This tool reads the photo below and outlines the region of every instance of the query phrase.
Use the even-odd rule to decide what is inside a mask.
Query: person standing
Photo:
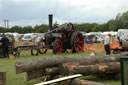
[[[34,43],[35,45],[39,45],[41,38],[37,35],[36,35]]]
[[[87,34],[85,38],[85,43],[88,44],[89,42]]]
[[[86,51],[89,51],[89,47],[90,47],[88,36],[86,34],[85,38],[84,42],[85,40],[85,46],[84,46]]]
[[[122,39],[119,37],[117,37],[118,41],[120,46],[122,46]]]
[[[110,48],[111,38],[111,34],[108,34],[105,38],[104,42],[104,46],[106,54],[107,55],[111,54],[110,53]]]
[[[0,40],[2,43],[3,56],[9,58],[9,49],[8,51],[9,44],[9,40],[4,33],[3,36],[1,40]]]

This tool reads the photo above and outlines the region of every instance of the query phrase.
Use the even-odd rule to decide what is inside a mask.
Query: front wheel
[[[43,40],[39,42],[39,48],[40,46],[39,53],[41,54],[45,54],[47,51],[46,45],[47,45],[45,40]]]
[[[56,54],[61,54],[63,50],[62,43],[60,40],[55,40],[53,43],[53,53]]]
[[[38,53],[38,49],[31,49],[31,55],[35,56],[36,55],[37,57]]]

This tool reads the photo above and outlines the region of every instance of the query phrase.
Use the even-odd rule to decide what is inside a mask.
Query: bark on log
[[[26,72],[24,74],[24,80],[27,81],[40,77],[44,76],[43,75],[43,71],[41,70],[37,70],[39,71]]]
[[[48,68],[40,70],[28,72],[25,72],[24,77],[25,80],[27,81],[40,77],[48,75],[54,76],[59,74],[59,68],[55,67],[51,67],[53,68]]]
[[[73,64],[75,65],[71,64],[73,65],[69,64],[71,65],[67,64],[63,64],[61,68],[62,68],[61,74],[65,76],[66,75],[78,74],[87,75],[93,75],[108,74],[116,74],[120,73],[120,63],[118,62],[112,62],[110,63],[103,63],[92,65],[81,65]]]
[[[0,85],[6,85],[6,72],[0,72]]]
[[[71,83],[67,84],[68,85],[108,85],[110,84],[105,84],[97,82],[85,80],[81,80],[77,78],[75,79],[73,79]]]
[[[25,72],[25,73],[24,77],[26,81],[34,79],[40,77],[50,75],[51,77],[50,76],[51,80],[53,78],[54,80],[56,75],[59,75],[60,72],[62,76],[62,74],[65,75],[69,75],[77,73],[81,73],[86,75],[90,75],[94,74],[99,76],[98,77],[112,78],[107,76],[109,76],[108,73],[110,74],[111,72],[112,74],[115,73],[116,75],[114,76],[117,76],[117,71],[118,73],[119,71],[119,67],[120,69],[119,65],[120,66],[118,62],[115,62],[107,64],[108,63],[104,64],[90,65],[83,65],[87,62],[84,63],[82,60],[82,62],[78,62],[68,63],[63,64],[63,69],[62,66],[60,68],[58,67],[47,68],[43,70],[39,70],[30,72]],[[98,75],[100,73],[95,73],[96,72],[94,71],[98,69],[98,67],[99,66],[99,70],[100,68],[101,72],[100,75]],[[91,67],[92,69],[91,70],[89,69],[87,68],[90,68]],[[109,66],[109,69],[106,68]],[[106,73],[102,72],[102,71],[106,71],[104,72]],[[91,73],[92,71],[93,73]],[[89,70],[89,71],[88,73],[88,71]],[[119,80],[119,77],[118,78]]]
[[[37,70],[47,67],[55,67],[59,65],[60,64],[68,62],[72,62],[76,61],[87,60],[88,61],[93,59],[98,62],[101,62],[106,59],[107,60],[116,61],[114,60],[118,61],[120,58],[121,57],[124,55],[127,55],[128,54],[126,51],[126,53],[111,55],[106,55],[108,56],[104,55],[90,56],[76,57],[51,57],[41,58],[36,60],[32,60],[21,62],[16,62],[15,67],[16,65],[16,73],[20,73],[25,72]]]

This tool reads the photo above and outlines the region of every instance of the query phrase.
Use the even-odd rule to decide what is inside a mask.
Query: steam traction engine
[[[84,45],[84,38],[80,32],[76,32],[72,23],[65,24],[59,27],[56,25],[52,26],[52,15],[49,15],[49,30],[46,34],[45,32],[44,39],[41,40],[40,45],[42,48],[40,49],[40,53],[44,54],[45,53],[47,52],[47,49],[52,49],[54,54],[61,54],[61,53],[66,51],[67,49],[71,49],[73,53],[78,53],[82,51],[83,51]]]

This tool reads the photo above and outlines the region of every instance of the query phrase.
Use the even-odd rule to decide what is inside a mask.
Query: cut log
[[[6,85],[6,72],[0,72],[0,85]]]
[[[41,70],[34,71],[30,72],[25,72],[24,77],[24,78],[26,81],[34,79],[40,77],[48,75],[54,76],[59,74],[59,68],[55,67],[51,67],[53,68],[48,68]]]
[[[107,63],[93,65],[81,66],[75,67],[76,73],[83,73],[83,75],[92,74],[105,74],[103,73],[107,74],[118,73],[120,72],[120,63],[118,62],[113,62],[111,63],[107,64],[109,63],[105,64]]]
[[[116,79],[114,78],[118,79],[117,78],[119,79],[120,78],[116,75],[118,75],[120,70],[119,69],[120,67],[119,62],[107,63],[92,65],[79,65],[77,62],[77,65],[75,61],[74,63],[67,63],[63,64],[63,69],[62,67],[60,68],[57,67],[47,68],[43,70],[34,71],[30,72],[25,72],[25,76],[24,77],[26,81],[34,79],[40,77],[50,75],[51,80],[52,79],[55,79],[56,75],[59,75],[59,73],[64,76],[67,75],[71,75],[77,73],[81,73],[85,75],[90,75],[94,74],[101,78],[102,78],[102,77],[106,79],[112,78]]]
[[[59,71],[59,68],[57,67],[52,67],[50,68],[46,68],[46,72],[45,75],[50,75],[55,76],[53,75],[58,75]]]
[[[83,75],[93,75],[108,74],[116,74],[120,73],[120,63],[118,62],[112,62],[110,63],[103,63],[92,65],[81,65],[73,64],[75,65],[71,64],[73,65],[69,64],[71,65],[67,64],[67,63],[62,65],[61,70],[62,68],[61,74],[65,76],[66,75],[78,74],[79,73]]]
[[[41,77],[44,75],[42,70],[37,70],[39,71],[26,72],[24,74],[24,80],[28,81],[36,78]]]
[[[105,84],[97,82],[85,80],[81,80],[77,78],[75,79],[73,79],[71,83],[67,84],[68,85],[108,85],[110,84]]]
[[[68,62],[72,62],[76,61],[87,60],[88,62],[93,59],[95,62],[93,63],[98,62],[103,62],[103,60],[119,61],[120,57],[124,56],[122,55],[126,55],[128,54],[126,51],[126,53],[111,55],[104,55],[90,56],[76,57],[51,57],[43,58],[35,60],[31,60],[22,62],[16,62],[15,67],[16,65],[16,73],[28,72],[29,71],[39,70],[43,68],[50,67],[55,67],[59,65],[60,64]]]

